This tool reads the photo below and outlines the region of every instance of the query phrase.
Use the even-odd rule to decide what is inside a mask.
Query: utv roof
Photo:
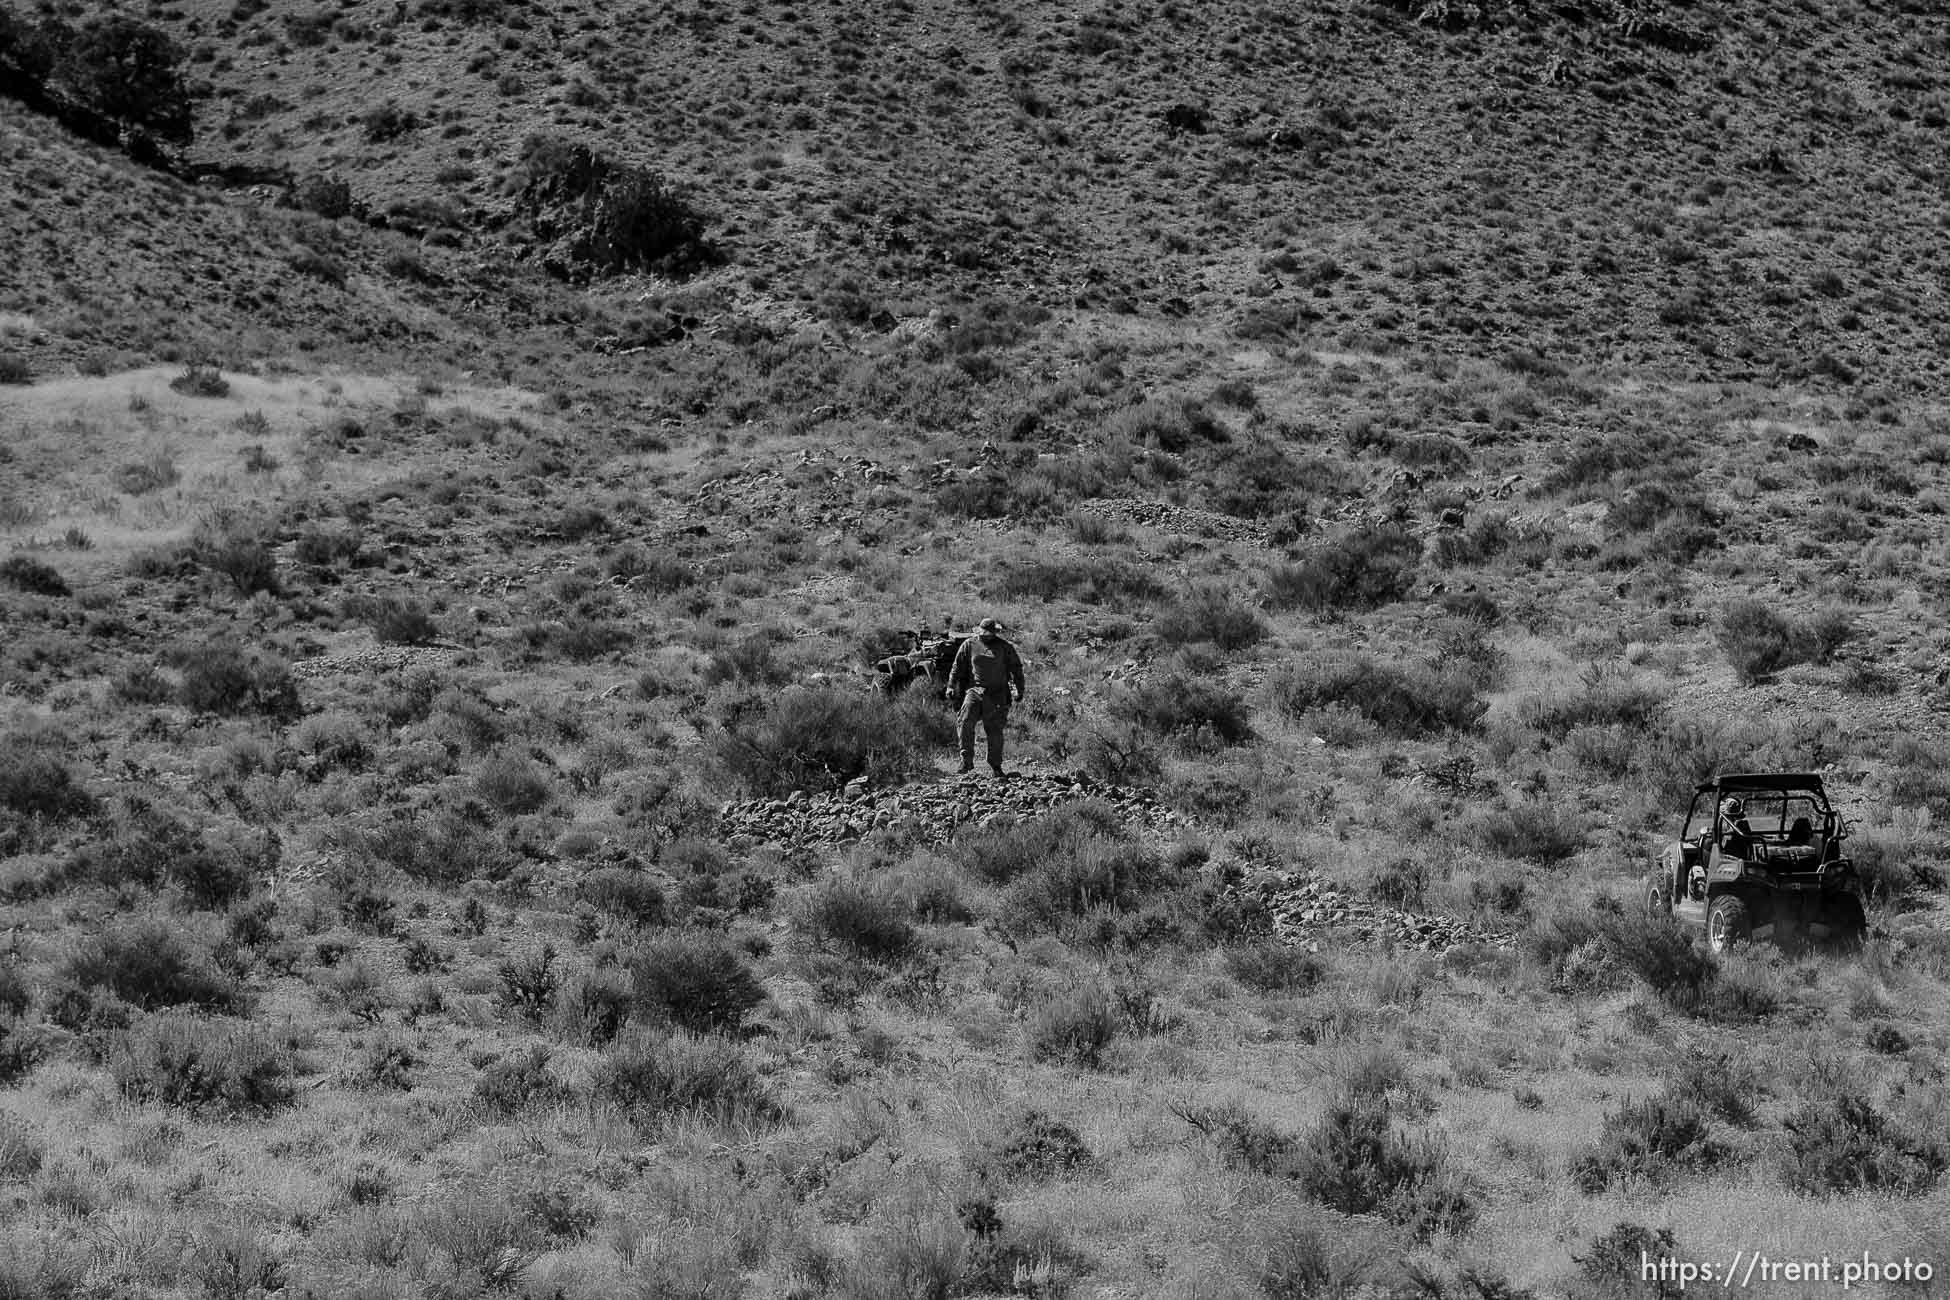
[[[1715,790],[1754,790],[1771,791],[1821,789],[1824,785],[1818,773],[1747,773],[1743,774],[1723,774],[1715,779],[1700,783],[1697,787],[1699,793]]]

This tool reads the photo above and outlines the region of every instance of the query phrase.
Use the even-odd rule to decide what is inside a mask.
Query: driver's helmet
[[[1743,802],[1738,797],[1727,797],[1720,806],[1720,811],[1723,817],[1730,821],[1737,820],[1744,816],[1745,811]]]

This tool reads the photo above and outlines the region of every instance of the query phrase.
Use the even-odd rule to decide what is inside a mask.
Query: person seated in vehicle
[[[1729,796],[1720,806],[1720,848],[1723,856],[1745,859],[1750,857],[1755,840],[1754,833],[1745,815],[1744,803],[1736,797]]]
[[[1785,843],[1790,846],[1811,846],[1813,842],[1813,830],[1811,818],[1805,816],[1799,816],[1791,823]]]

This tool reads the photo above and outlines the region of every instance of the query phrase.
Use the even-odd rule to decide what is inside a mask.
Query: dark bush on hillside
[[[781,638],[768,629],[745,635],[731,644],[714,650],[702,676],[707,686],[735,683],[756,686],[779,685],[791,679],[793,670],[778,660],[777,651]]]
[[[1867,1194],[1918,1196],[1932,1190],[1950,1163],[1950,1147],[1933,1134],[1913,1130],[1858,1096],[1842,1095],[1806,1102],[1783,1126],[1788,1131],[1791,1153],[1786,1174],[1793,1189],[1820,1196]]]
[[[603,619],[574,615],[562,621],[524,625],[516,632],[520,643],[531,655],[586,663],[627,649],[634,639],[629,627]]]
[[[42,751],[21,737],[0,738],[0,808],[22,817],[60,821],[89,814],[95,806],[94,799],[77,782],[67,767],[51,755]]]
[[[547,805],[553,797],[552,785],[532,761],[520,755],[504,752],[490,756],[484,761],[474,780],[475,793],[488,805],[507,815],[524,815],[538,811]]]
[[[1324,615],[1375,608],[1400,599],[1411,589],[1421,557],[1421,543],[1400,525],[1384,524],[1341,532],[1312,546],[1300,560],[1270,569],[1264,585],[1269,605],[1276,610],[1301,609]]]
[[[909,909],[894,896],[861,883],[834,878],[818,887],[799,912],[798,928],[816,948],[839,950],[859,960],[897,966],[916,954],[920,936],[909,918]]]
[[[1826,663],[1851,634],[1851,620],[1839,611],[1829,611],[1810,620],[1797,620],[1779,612],[1760,600],[1735,601],[1726,611],[1718,631],[1719,644],[1742,682],[1750,685],[1767,679],[1783,668],[1802,662]]]
[[[1433,1140],[1413,1138],[1394,1129],[1386,1100],[1375,1095],[1346,1096],[1333,1103],[1314,1132],[1295,1147],[1292,1171],[1307,1195],[1332,1209],[1348,1215],[1378,1214],[1424,1240],[1440,1232],[1465,1233],[1476,1218],[1476,1205],[1459,1178],[1449,1170],[1445,1152]]]
[[[679,273],[711,263],[719,254],[704,240],[705,218],[686,194],[658,174],[615,162],[584,145],[554,134],[531,134],[505,187],[522,207],[569,235],[564,252],[572,264],[604,274],[645,269]]]
[[[1078,559],[1053,559],[1008,566],[984,587],[984,594],[995,600],[1006,601],[1070,599],[1086,604],[1123,606],[1151,601],[1163,594],[1164,588],[1150,572],[1134,564],[1105,557],[1094,556]],[[1081,516],[1093,520],[1098,516]]]
[[[1227,652],[1242,650],[1264,639],[1268,630],[1256,609],[1240,601],[1221,587],[1199,586],[1174,599],[1158,612],[1152,627],[1163,641],[1174,645],[1208,642]]]
[[[311,568],[329,568],[340,562],[352,563],[358,555],[362,544],[362,537],[356,528],[349,526],[333,529],[308,525],[300,532],[295,545],[294,555],[298,562]]]
[[[1207,680],[1182,671],[1169,671],[1141,687],[1126,689],[1111,697],[1107,708],[1112,717],[1159,735],[1179,737],[1193,746],[1239,744],[1252,736],[1245,699],[1221,682]]]
[[[1136,445],[1154,447],[1160,451],[1176,454],[1185,452],[1202,443],[1221,443],[1229,441],[1230,434],[1196,399],[1184,398],[1178,400],[1150,399],[1115,414],[1106,426],[1111,440],[1122,439]]]
[[[64,978],[83,989],[104,989],[130,1005],[147,1010],[188,1005],[223,1012],[246,1010],[249,1001],[245,991],[184,945],[174,929],[160,922],[144,922],[87,939],[63,968]]]
[[[197,1114],[264,1115],[289,1103],[293,1092],[285,1082],[286,1068],[281,1055],[257,1032],[184,1013],[172,1012],[152,1016],[123,1034],[110,1052],[110,1069],[122,1094],[131,1100],[177,1106]]]
[[[1032,869],[1075,853],[1079,847],[1094,840],[1118,840],[1129,834],[1122,813],[1107,803],[1090,800],[1068,804],[1014,825],[965,831],[954,839],[951,852],[956,861],[980,879],[992,884],[1007,884]]]
[[[192,139],[193,105],[181,69],[186,57],[183,48],[162,29],[120,14],[92,19],[77,30],[64,30],[56,43],[59,51],[51,79],[65,85],[82,103],[100,113],[174,142],[187,143]]]
[[[1350,707],[1389,733],[1410,737],[1473,729],[1489,705],[1476,694],[1474,677],[1460,669],[1438,669],[1422,663],[1390,664],[1352,650],[1311,653],[1278,669],[1269,680],[1270,697],[1282,714],[1293,718],[1333,704]]]
[[[1221,955],[1227,973],[1244,987],[1261,994],[1282,994],[1306,991],[1316,986],[1326,976],[1327,968],[1319,957],[1302,949],[1274,941],[1265,941],[1226,948]]]
[[[596,1069],[591,1086],[594,1099],[618,1107],[637,1127],[654,1132],[681,1116],[698,1116],[723,1125],[771,1124],[783,1118],[785,1112],[769,1094],[738,1047],[721,1039],[674,1037],[644,1037],[613,1046]]]
[[[1122,1032],[1123,1018],[1102,990],[1080,988],[1051,997],[1030,1014],[1025,1029],[1025,1041],[1031,1060],[1096,1068],[1102,1064],[1104,1054]]]
[[[1648,1258],[1681,1256],[1673,1231],[1663,1228],[1656,1230],[1624,1220],[1591,1242],[1582,1255],[1573,1255],[1586,1289],[1579,1294],[1591,1300],[1684,1300],[1685,1293],[1676,1280],[1650,1280],[1645,1277],[1644,1262]]]
[[[1576,815],[1555,803],[1543,800],[1527,800],[1487,811],[1475,825],[1476,838],[1485,849],[1501,856],[1543,863],[1569,857],[1584,847],[1585,825]]]
[[[173,656],[181,662],[182,679],[177,693],[179,702],[194,711],[230,715],[255,713],[282,719],[296,716],[300,710],[295,681],[283,661],[256,653],[249,653],[225,642],[211,642],[201,647],[180,650]]]
[[[893,699],[835,688],[799,686],[768,700],[747,702],[732,709],[718,740],[718,755],[737,777],[759,794],[837,788],[862,775],[876,785],[895,785],[914,772],[931,769],[933,756],[953,740],[953,718],[918,690]]]
[[[625,923],[638,926],[654,926],[663,924],[666,917],[666,902],[663,892],[655,882],[641,872],[623,868],[600,868],[583,877],[578,887],[579,896],[599,910]]]
[[[350,215],[353,208],[353,196],[350,184],[337,174],[315,174],[301,179],[288,194],[287,201],[293,206],[331,220]]]
[[[650,941],[627,960],[640,1004],[679,1027],[697,1033],[716,1031],[736,1032],[767,996],[755,973],[738,951],[722,938],[689,931]]]
[[[1159,856],[1133,838],[1092,836],[1074,842],[1010,885],[998,922],[1007,931],[1023,935],[1055,932],[1068,921],[1097,912],[1128,913],[1137,911],[1146,901],[1176,878]]]
[[[266,542],[252,537],[225,537],[195,548],[193,559],[201,566],[228,579],[239,594],[250,595],[258,592],[277,593],[279,589],[274,553]]]
[[[1636,1102],[1626,1102],[1618,1111],[1605,1114],[1597,1148],[1573,1162],[1571,1172],[1574,1183],[1586,1194],[1596,1194],[1614,1183],[1652,1182],[1676,1173],[1706,1171],[1727,1159],[1727,1147],[1713,1139],[1705,1116],[1691,1099],[1680,1097],[1652,1097]]]
[[[539,1045],[490,1064],[476,1080],[473,1092],[475,1102],[490,1114],[503,1117],[518,1115],[566,1100],[571,1090],[549,1071],[550,1049]]]
[[[383,644],[426,645],[438,639],[438,627],[424,605],[417,601],[388,599],[379,601],[369,616],[370,625],[377,640]]]
[[[114,835],[82,846],[70,858],[61,872],[66,879],[85,881],[111,888],[134,884],[154,889],[166,884],[177,886],[190,906],[203,910],[221,910],[250,895],[258,871],[269,865],[260,854],[210,840],[194,828],[157,811],[144,811],[119,819]]]
[[[1004,1179],[1044,1180],[1096,1167],[1096,1157],[1079,1133],[1068,1124],[1032,1107],[1007,1115],[996,1136],[974,1152],[970,1163],[978,1170]]]
[[[346,833],[346,844],[366,860],[395,868],[414,879],[437,885],[451,885],[474,879],[502,880],[515,865],[511,850],[488,829],[458,810],[448,810],[433,814],[391,818],[374,829]]]
[[[186,361],[184,371],[170,381],[171,390],[187,396],[211,398],[227,397],[231,387],[214,361]]]
[[[50,565],[27,556],[15,555],[0,562],[0,584],[30,594],[57,597],[70,595],[70,589],[58,571]]]
[[[1554,741],[1561,741],[1578,728],[1618,725],[1636,731],[1649,730],[1665,713],[1665,695],[1661,690],[1619,674],[1594,668],[1583,675],[1577,688],[1570,693],[1533,697],[1522,705],[1521,716],[1527,724]]]

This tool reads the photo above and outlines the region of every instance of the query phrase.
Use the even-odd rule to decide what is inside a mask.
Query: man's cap
[[[1003,626],[995,617],[983,617],[978,626],[978,630],[984,633],[1001,631]]]

